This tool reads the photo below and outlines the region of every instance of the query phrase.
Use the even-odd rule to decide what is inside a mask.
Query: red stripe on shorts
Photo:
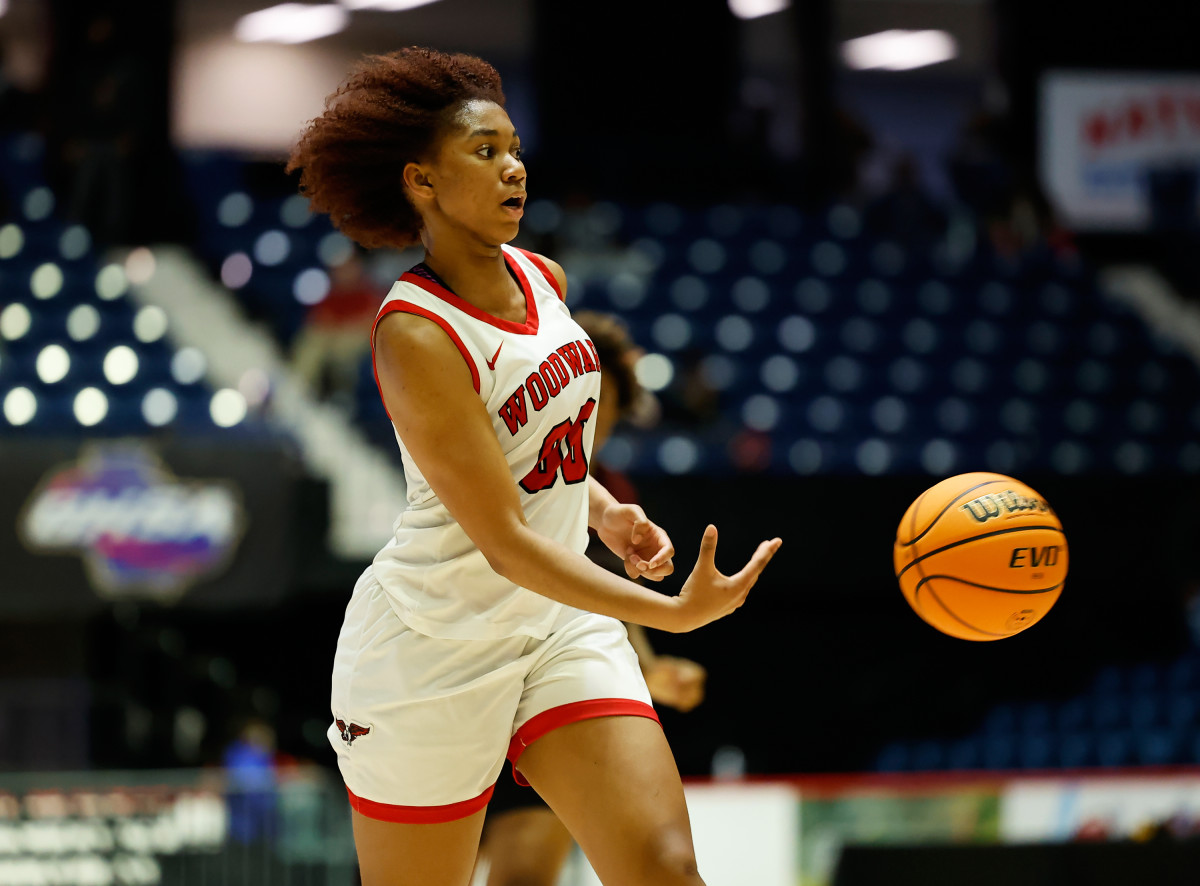
[[[520,727],[510,742],[507,758],[512,763],[514,779],[520,784],[528,785],[516,768],[517,761],[526,748],[539,738],[564,725],[589,719],[612,716],[640,716],[660,722],[653,707],[643,702],[624,698],[609,698],[579,701],[558,706],[537,714]]]
[[[430,824],[445,823],[465,818],[484,808],[490,800],[494,787],[490,786],[476,798],[451,804],[438,806],[406,806],[382,803],[358,797],[347,786],[347,791],[351,807],[366,817],[387,822],[414,824]]]

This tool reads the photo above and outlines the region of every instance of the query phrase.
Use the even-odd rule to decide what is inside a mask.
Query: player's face
[[[456,116],[453,128],[442,137],[433,169],[438,210],[453,225],[462,228],[488,243],[497,245],[511,241],[517,235],[526,197],[526,171],[522,161],[520,140],[507,114],[500,106],[488,101],[477,100],[466,103]]]

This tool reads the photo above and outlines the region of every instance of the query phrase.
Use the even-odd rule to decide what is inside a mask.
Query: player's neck
[[[521,323],[527,319],[524,294],[509,272],[503,252],[499,247],[478,247],[440,242],[427,241],[424,262],[440,278],[454,294],[478,308],[499,318]]]

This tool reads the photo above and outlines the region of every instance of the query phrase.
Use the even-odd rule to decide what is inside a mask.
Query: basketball
[[[1027,629],[1044,617],[1060,596],[1068,567],[1067,543],[1060,521],[1043,497],[1024,483],[1002,474],[978,472],[951,476],[928,489],[911,504],[901,519],[894,546],[894,571],[906,600],[919,616],[941,632],[962,639],[980,641],[999,640]]]

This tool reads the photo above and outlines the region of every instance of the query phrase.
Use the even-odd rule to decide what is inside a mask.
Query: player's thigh
[[[547,801],[578,842],[603,883],[615,886],[693,886],[703,883],[697,872],[688,814],[682,784],[670,749],[659,723],[644,717],[619,716],[583,720],[557,728],[533,742],[520,758],[520,771]]]
[[[487,886],[554,886],[571,850],[572,839],[566,828],[550,809],[531,807],[503,812],[493,817],[489,812],[482,845],[482,854],[487,859],[489,867]]]
[[[396,617],[381,586],[365,572],[348,608],[335,657],[331,695],[334,722],[327,732],[354,809],[381,821],[421,824],[461,819],[485,808],[510,743],[513,719],[523,690],[526,665],[519,659],[526,640],[464,641],[433,638],[414,632]]]
[[[438,824],[406,824],[383,821],[352,812],[353,828],[362,886],[469,886],[485,812],[481,810],[465,818]]]

